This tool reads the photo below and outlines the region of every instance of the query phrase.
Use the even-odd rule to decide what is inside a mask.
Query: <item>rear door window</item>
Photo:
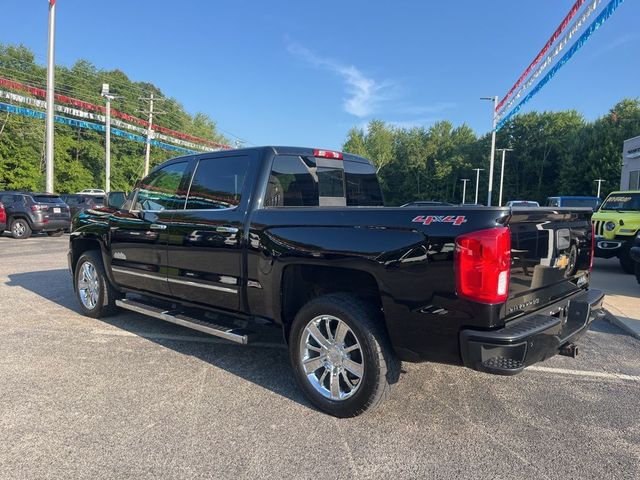
[[[249,165],[249,156],[227,156],[226,157],[208,158],[200,160],[194,173],[185,209],[223,209],[234,208],[240,204],[243,188]]]
[[[277,155],[274,160],[268,184],[264,205],[268,207],[285,206],[319,206],[318,181],[318,176],[315,162],[304,157],[291,155]]]

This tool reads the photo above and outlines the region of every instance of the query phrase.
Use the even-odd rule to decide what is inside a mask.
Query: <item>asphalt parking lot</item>
[[[598,320],[580,342],[581,353],[577,360],[557,356],[515,377],[492,376],[457,367],[434,364],[404,364],[405,371],[390,400],[380,409],[359,418],[339,420],[314,410],[294,385],[285,348],[275,339],[253,346],[237,346],[127,311],[103,321],[79,315],[66,264],[67,238],[36,237],[18,242],[4,235],[0,239],[0,478],[30,478],[335,478],[640,478],[640,342],[607,322]],[[635,282],[634,277],[620,273],[615,282]]]

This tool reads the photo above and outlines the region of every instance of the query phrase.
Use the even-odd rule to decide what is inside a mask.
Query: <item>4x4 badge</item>
[[[459,226],[467,221],[466,216],[450,216],[452,215],[444,216],[435,216],[430,215],[426,216],[419,216],[415,217],[412,221],[414,223],[421,223],[425,225],[429,225],[432,223],[451,223],[456,226]]]

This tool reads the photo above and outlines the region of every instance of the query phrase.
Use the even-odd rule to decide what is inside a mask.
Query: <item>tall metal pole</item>
[[[149,98],[150,106],[149,111],[148,124],[147,139],[145,149],[144,174],[144,178],[148,175],[149,171],[150,155],[151,141],[153,133],[152,127],[153,117],[154,96],[152,92]]]
[[[495,156],[496,128],[497,124],[497,114],[498,96],[492,97],[483,97],[480,99],[487,100],[493,100],[492,119],[491,146],[489,175],[488,186],[488,195],[487,206],[492,206],[492,191]]]
[[[466,185],[469,180],[470,179],[461,179],[461,180],[463,183],[463,195],[462,204],[463,206],[466,202]]]
[[[48,46],[47,55],[47,75],[46,98],[46,111],[45,140],[46,144],[45,153],[45,188],[46,192],[53,193],[54,189],[54,90],[54,85],[55,61],[54,57],[55,35],[55,0],[49,0]]]
[[[475,199],[475,203],[477,206],[478,202],[479,182],[480,171],[482,171],[485,169],[475,168],[477,169],[472,169],[476,171],[476,180]]]
[[[111,128],[111,101],[114,97],[109,93],[109,84],[103,84],[101,95],[106,99],[105,126],[105,190],[108,194],[110,190],[110,181],[111,167],[110,150]]]
[[[499,200],[499,206],[502,206],[503,190],[504,169],[505,161],[505,157],[506,151],[513,151],[513,149],[510,149],[505,148],[501,149],[497,149],[502,152],[501,172],[500,179]]]
[[[601,188],[601,184],[606,180],[602,179],[596,179],[598,180],[594,180],[594,182],[598,183],[597,197],[600,198]]]

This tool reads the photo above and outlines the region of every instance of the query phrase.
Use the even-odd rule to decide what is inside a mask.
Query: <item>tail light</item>
[[[505,302],[508,296],[511,258],[511,241],[510,232],[507,227],[498,227],[490,229],[473,232],[459,236],[456,240],[455,257],[456,291],[459,296],[475,302],[494,304]]]
[[[589,271],[591,272],[593,268],[594,259],[595,253],[595,237],[596,237],[595,233],[595,229],[593,224],[592,222],[591,229],[591,239],[590,260],[590,264]]]
[[[45,211],[49,209],[48,205],[45,205],[35,204],[30,206],[31,210],[35,212],[40,211]]]

